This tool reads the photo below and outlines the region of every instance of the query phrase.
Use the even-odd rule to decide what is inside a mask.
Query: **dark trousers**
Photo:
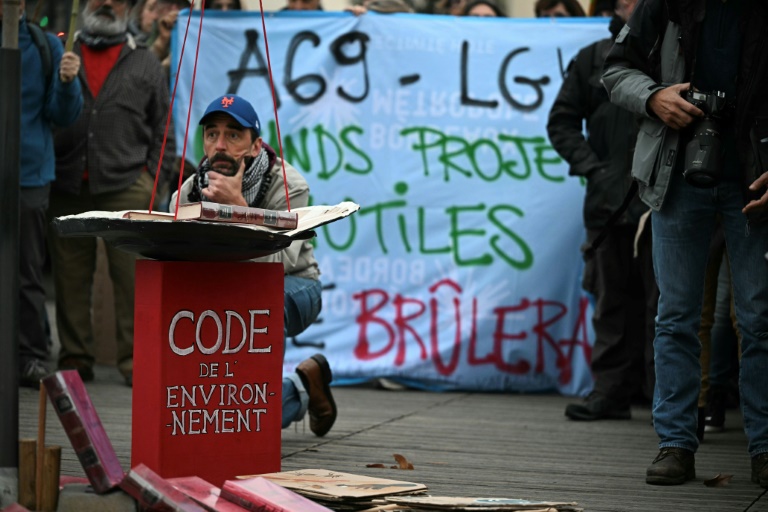
[[[92,366],[95,358],[91,312],[92,308],[92,289],[96,265],[97,243],[95,237],[59,237],[51,230],[49,238],[56,294],[57,327],[60,344],[59,363],[73,359]],[[126,376],[133,368],[134,285],[136,255],[106,245],[106,249],[109,272],[114,288],[116,327],[117,359],[118,369]],[[143,173],[136,182],[124,190],[96,195],[90,193],[87,182],[83,183],[80,195],[68,194],[54,189],[51,193],[51,204],[49,213],[51,217],[77,214],[91,210],[116,211],[149,208],[154,179],[147,173]]]
[[[585,263],[583,286],[595,299],[593,322],[595,341],[592,356],[591,367],[595,381],[594,391],[621,404],[629,404],[630,400],[641,393],[648,399],[652,398],[653,382],[652,359],[653,321],[658,293],[655,286],[649,248],[639,245],[639,254],[635,257],[635,246],[636,226],[616,226],[609,229],[609,234],[591,257]],[[598,236],[600,230],[588,230],[587,236],[590,242]]]
[[[43,280],[43,269],[46,251],[46,229],[47,225],[46,212],[48,206],[50,185],[40,187],[20,188],[19,262],[20,301],[19,308],[19,360],[22,370],[29,361],[34,359],[46,361],[49,355],[48,337],[45,326],[46,321],[45,302],[46,295]]]

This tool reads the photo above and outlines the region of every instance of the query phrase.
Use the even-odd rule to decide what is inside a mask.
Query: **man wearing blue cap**
[[[294,167],[285,162],[285,180],[283,176],[282,162],[273,149],[263,142],[260,136],[260,122],[254,109],[248,101],[237,95],[224,95],[210,103],[199,123],[203,127],[204,157],[196,173],[184,182],[180,191],[180,203],[203,201],[264,208],[274,210],[287,210],[286,183],[291,207],[308,206],[309,188],[305,180]],[[332,377],[330,366],[324,356],[317,354],[297,365],[296,372],[283,377],[282,428],[287,427],[291,422],[301,420],[308,410],[310,417],[310,428],[317,436],[323,436],[330,430],[336,418],[337,410],[329,387]],[[284,324],[286,337],[298,335],[316,320],[321,308],[321,289],[318,264],[314,257],[312,246],[308,241],[296,241],[288,249],[257,260],[267,262],[281,262],[285,270]],[[171,208],[175,207],[177,192],[171,197]]]

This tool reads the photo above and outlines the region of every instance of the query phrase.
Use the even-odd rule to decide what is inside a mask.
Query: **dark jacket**
[[[585,225],[588,229],[602,229],[613,213],[618,210],[630,187],[632,180],[630,172],[634,145],[637,132],[635,116],[622,108],[610,103],[608,95],[601,82],[601,78],[604,60],[613,43],[613,36],[592,44],[580,50],[569,66],[567,75],[550,112],[547,127],[550,140],[554,148],[570,165],[569,174],[587,178],[587,187],[583,213]],[[618,220],[616,225],[636,225],[640,216],[648,209],[636,198]],[[611,23],[612,35],[616,35],[622,25],[617,16]],[[583,133],[582,124],[586,119],[587,137]]]
[[[74,125],[58,131],[55,140],[57,162],[55,188],[71,194],[79,194],[84,170],[88,171],[90,193],[95,194],[124,190],[135,182],[142,172],[149,171],[154,177],[160,155],[169,107],[169,88],[159,61],[147,48],[136,44],[130,35],[96,99],[88,86],[84,66],[80,70],[79,77],[83,87],[84,106],[82,115]],[[173,131],[169,130],[161,172],[163,176],[169,176],[174,162],[175,149]],[[80,55],[80,42],[74,45],[74,51]]]
[[[672,173],[678,169],[677,159],[681,157],[684,141],[679,132],[668,128],[647,109],[648,97],[668,84],[683,83],[690,80],[698,41],[699,27],[706,11],[706,0],[640,0],[629,23],[622,30],[607,58],[603,79],[613,102],[626,108],[642,117],[633,166],[633,175],[640,184],[640,194],[644,201],[655,210],[662,208]],[[768,163],[768,148],[760,148],[758,141],[768,137],[768,96],[765,92],[768,79],[768,33],[765,29],[768,24],[768,2],[760,0],[741,0],[744,2],[739,30],[742,35],[733,123],[744,186],[745,204],[752,193],[747,191],[747,186],[766,170]]]

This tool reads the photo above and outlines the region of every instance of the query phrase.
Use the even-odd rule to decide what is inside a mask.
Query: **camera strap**
[[[615,225],[618,220],[628,208],[637,192],[638,188],[638,184],[636,180],[632,180],[630,187],[622,203],[618,209],[614,211],[596,238],[590,243],[585,246],[584,252],[585,258],[592,258],[597,249],[607,237],[611,228]]]

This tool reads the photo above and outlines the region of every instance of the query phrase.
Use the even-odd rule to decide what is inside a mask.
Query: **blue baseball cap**
[[[203,125],[207,117],[211,114],[221,112],[229,115],[245,128],[251,128],[255,130],[258,136],[260,136],[260,124],[258,116],[252,105],[248,101],[241,97],[236,95],[224,95],[214,100],[209,104],[198,124]]]

